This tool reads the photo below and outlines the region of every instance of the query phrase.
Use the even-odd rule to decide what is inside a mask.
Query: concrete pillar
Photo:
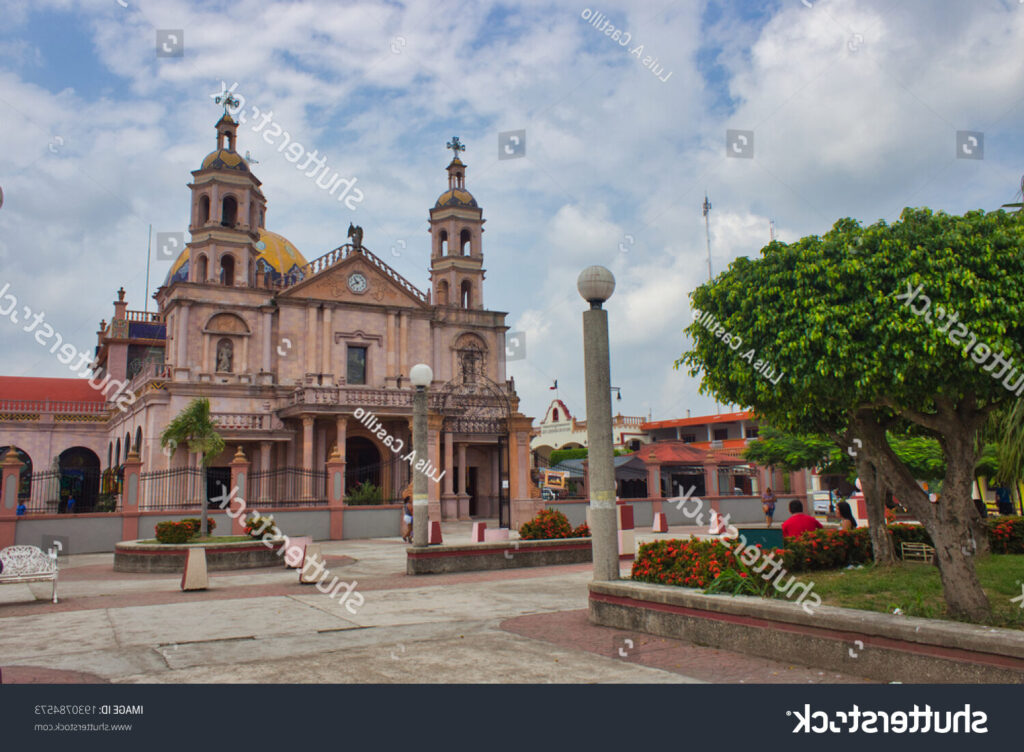
[[[337,461],[340,461],[342,467],[341,484],[341,494],[343,499],[346,492],[346,477],[345,473],[346,457],[347,425],[347,417],[343,416],[339,416],[336,420],[336,439]]]
[[[428,437],[428,446],[429,460],[434,467],[441,468],[441,435],[443,424],[443,417],[439,415],[428,415],[427,423]],[[442,518],[441,500],[442,483],[434,482],[428,482],[429,519],[439,522]],[[446,479],[449,475],[448,471],[444,470]]]
[[[663,498],[660,479],[661,475],[661,464],[650,464],[646,466],[647,472],[647,497],[658,501],[652,501],[652,513],[657,513],[662,511],[662,503],[661,499]]]
[[[443,478],[442,509],[442,519],[457,517],[457,508],[455,508],[453,483],[454,472],[453,435],[449,430],[444,433],[444,466],[445,474]]]
[[[601,307],[614,288],[614,279],[609,271],[600,267],[590,267],[581,273],[577,285],[581,294],[591,305],[583,314],[583,335],[586,396],[588,459],[594,576],[595,581],[619,580],[619,558],[616,511],[610,375],[610,362],[607,312]]]
[[[14,545],[16,540],[16,534],[18,495],[20,480],[20,474],[23,463],[19,460],[12,446],[0,462],[0,518],[0,549]]]
[[[414,470],[412,474],[413,486],[413,515],[414,519],[413,542],[416,547],[428,546],[428,535],[430,508],[428,477],[422,472]],[[414,397],[413,448],[416,453],[414,458],[418,464],[425,452],[429,454],[428,445],[428,401],[425,387],[415,387]]]
[[[327,474],[327,495],[330,525],[329,536],[331,540],[339,540],[343,538],[344,501],[345,487],[345,461],[336,445],[326,464]]]
[[[231,521],[231,535],[244,535],[244,521],[246,514],[247,501],[249,497],[249,485],[250,463],[239,445],[230,465],[231,469],[231,488],[228,493],[237,489],[236,493],[231,497],[228,506],[228,517]]]
[[[720,495],[717,480],[718,469],[717,465],[711,464],[704,464],[705,486],[705,496],[716,496]]]
[[[135,540],[139,538],[139,518],[140,480],[142,461],[138,454],[133,450],[129,454],[124,463],[123,492],[121,497],[122,535],[122,540]]]
[[[487,516],[498,516],[499,511],[498,507],[500,498],[500,482],[501,484],[499,458],[500,446],[495,446],[491,453],[491,499]]]
[[[315,417],[310,415],[302,416],[303,432],[303,457],[302,470],[309,471],[313,469],[313,445]],[[311,478],[308,473],[304,473],[302,481],[302,499],[311,499]]]

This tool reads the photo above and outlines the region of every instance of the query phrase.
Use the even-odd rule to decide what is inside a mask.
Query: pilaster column
[[[320,373],[332,373],[331,352],[332,320],[332,308],[325,307],[323,313],[322,334],[320,358]]]
[[[262,503],[271,501],[270,486],[271,488],[271,477],[268,472],[271,470],[271,458],[272,442],[266,441],[260,442],[260,456],[259,471],[264,476],[261,481],[259,487],[259,501]]]
[[[272,314],[269,310],[262,313],[262,343],[263,347],[262,360],[262,369],[266,372],[272,371]]]
[[[180,307],[177,315],[176,350],[176,367],[183,368],[188,366],[187,359],[187,340],[189,313],[190,304],[184,301]]]
[[[458,517],[461,521],[470,519],[469,512],[469,496],[467,491],[466,482],[468,471],[466,464],[467,446],[465,442],[458,443],[458,472],[456,480],[457,485],[456,492],[458,507]]]
[[[399,360],[398,371],[399,375],[408,379],[408,332],[410,320],[409,314],[404,311],[400,313],[399,322],[400,326],[399,345]]]
[[[444,469],[446,472],[443,481],[443,497],[447,498],[454,495],[453,486],[453,477],[454,473],[453,466],[454,462],[453,451],[453,434],[449,431],[444,432]]]
[[[314,305],[307,305],[306,316],[306,330],[304,334],[304,373],[311,373],[316,370],[318,361],[317,356],[317,310]]]
[[[15,544],[16,536],[18,493],[20,481],[20,474],[23,464],[18,458],[12,446],[0,462],[0,507],[0,548],[5,548]]]
[[[327,477],[327,495],[329,514],[329,536],[331,540],[339,540],[343,538],[343,527],[345,484],[345,462],[336,444],[326,463]]]
[[[386,325],[386,363],[385,384],[395,376],[396,329],[395,325],[396,319],[396,312],[388,310],[387,314]]]
[[[342,471],[340,480],[341,486],[341,493],[342,499],[346,492],[346,476],[345,472],[346,458],[347,424],[348,418],[344,416],[339,416],[336,420],[336,452],[331,459],[336,463],[340,463]]]
[[[124,463],[123,492],[121,496],[122,540],[135,540],[139,538],[139,517],[140,478],[142,463],[140,456],[133,450],[129,454]]]
[[[303,443],[302,447],[303,455],[303,462],[302,467],[304,471],[309,471],[313,469],[313,445],[315,417],[311,415],[302,416],[303,432]],[[304,472],[302,483],[302,498],[307,499],[311,498],[311,477],[308,472]]]

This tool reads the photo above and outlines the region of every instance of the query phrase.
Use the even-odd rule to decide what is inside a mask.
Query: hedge
[[[566,516],[560,511],[549,509],[543,509],[530,521],[523,524],[519,531],[521,539],[526,540],[552,539],[582,537],[590,537],[590,531],[585,522],[573,530]]]

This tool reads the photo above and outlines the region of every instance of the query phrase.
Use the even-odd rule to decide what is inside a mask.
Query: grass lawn
[[[195,538],[187,541],[188,544],[199,543],[219,543],[238,542],[256,540],[247,535],[235,535],[231,536],[212,536]],[[145,544],[158,544],[158,540],[154,539],[145,539],[138,542]]]
[[[920,563],[905,563],[888,570],[866,565],[860,569],[805,573],[803,577],[814,582],[814,590],[827,605],[838,606],[891,613],[899,607],[905,615],[929,618],[948,619],[938,569],[932,565]],[[993,555],[976,561],[976,570],[992,607],[991,626],[1024,629],[1024,609],[1021,601],[1011,602],[1012,598],[1021,596],[1024,579],[1024,555]]]

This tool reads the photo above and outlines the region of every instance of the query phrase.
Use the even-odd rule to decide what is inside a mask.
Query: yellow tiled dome
[[[206,156],[202,164],[202,169],[230,169],[245,172],[249,172],[249,167],[245,160],[235,152],[224,149],[218,149]]]
[[[258,268],[276,279],[285,276],[295,276],[302,277],[302,268],[306,265],[307,261],[294,245],[283,236],[262,228],[256,248],[259,252],[256,262]],[[185,281],[188,276],[190,250],[187,246],[170,269],[164,284],[169,285],[177,281]]]
[[[477,202],[469,192],[463,189],[455,188],[447,191],[440,196],[436,203],[435,208],[448,207],[458,207],[462,206],[472,208],[478,208]]]

